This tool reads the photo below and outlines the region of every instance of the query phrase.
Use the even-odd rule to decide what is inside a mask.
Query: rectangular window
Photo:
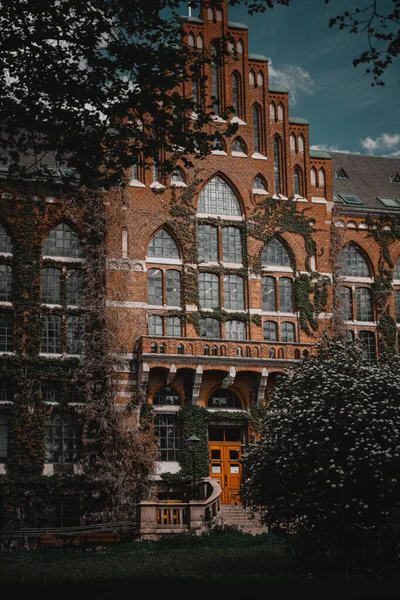
[[[219,278],[217,275],[209,273],[199,273],[199,290],[200,308],[215,308],[219,307],[220,303],[219,294]]]
[[[9,302],[12,300],[12,267],[8,265],[0,264],[0,301]]]
[[[225,338],[228,340],[246,340],[246,326],[245,322],[236,320],[228,320],[225,324]]]
[[[162,271],[155,269],[150,269],[148,272],[148,304],[156,306],[162,306],[163,300]]]
[[[276,312],[277,308],[276,303],[276,296],[275,279],[272,277],[262,277],[262,301],[263,311]]]
[[[220,323],[218,320],[210,318],[204,318],[206,319],[201,319],[200,324],[200,337],[212,339],[218,339],[221,337],[220,328]]]
[[[244,308],[244,281],[243,277],[235,275],[228,275],[224,277],[224,304],[225,308],[243,310]]]
[[[175,415],[156,415],[154,420],[155,434],[158,438],[159,444],[159,460],[164,461],[179,461],[180,455],[180,431],[177,419]]]
[[[42,268],[42,302],[50,304],[61,304],[61,270],[56,268]]]
[[[161,316],[157,315],[151,315],[150,314],[148,324],[149,322],[149,335],[154,336],[163,336],[163,320]]]
[[[13,314],[6,312],[0,312],[0,351],[5,352],[13,352],[14,348],[14,321]]]
[[[218,228],[210,225],[200,224],[198,227],[198,253],[199,261],[203,261],[218,262]]]
[[[50,513],[49,526],[62,528],[67,527],[74,527],[79,526],[79,497],[74,495],[66,495],[64,496],[52,496],[50,503]]]
[[[396,290],[395,293],[396,312],[396,319],[397,323],[400,323],[400,290]]]
[[[239,229],[235,227],[225,227],[222,229],[223,237],[223,261],[231,263],[238,263],[242,264],[242,238],[241,233]]]
[[[68,413],[53,413],[46,418],[45,427],[45,459],[47,463],[77,463],[80,458],[81,452],[81,430],[79,422],[76,415]]]
[[[84,296],[83,291],[83,271],[79,270],[67,270],[66,279],[67,304],[72,305],[82,305]]]
[[[366,321],[370,322],[373,321],[373,315],[372,300],[371,291],[367,288],[356,288],[356,302],[357,316],[357,320],[366,322]]]
[[[339,305],[342,316],[344,320],[353,320],[352,309],[352,292],[350,288],[346,287],[340,287],[338,293],[339,301]]]
[[[368,331],[360,331],[358,337],[358,338],[361,343],[361,349],[362,347],[364,357],[368,360],[373,360],[376,358],[376,354],[375,333]]]
[[[0,379],[0,401],[5,402],[12,402],[13,400],[13,392],[12,385],[10,381],[6,379]]]
[[[84,317],[77,315],[68,316],[66,320],[66,348],[67,354],[81,354],[83,350],[84,336],[85,326]]]
[[[41,389],[43,400],[46,402],[60,402],[61,386],[60,382],[56,381],[46,381],[41,384]]]
[[[166,322],[166,334],[167,336],[176,337],[180,337],[182,336],[181,325],[181,319],[178,317],[167,317]]]
[[[166,271],[166,306],[173,306],[177,307],[180,306],[181,299],[180,286],[180,272],[176,270],[170,270]]]
[[[279,278],[280,307],[280,312],[284,312],[293,313],[293,300],[292,287],[292,283],[291,279],[285,277]]]
[[[8,454],[8,418],[6,415],[0,414],[0,462],[4,462],[7,458]]]

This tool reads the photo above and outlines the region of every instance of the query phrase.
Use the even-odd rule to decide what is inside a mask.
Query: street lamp
[[[192,435],[186,440],[187,446],[192,455],[192,495],[194,499],[196,496],[196,452],[198,445],[201,441],[196,435]]]

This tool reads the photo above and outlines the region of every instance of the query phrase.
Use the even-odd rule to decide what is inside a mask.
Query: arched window
[[[298,137],[297,144],[298,142],[298,152],[300,153],[304,153],[304,137],[301,133]]]
[[[275,278],[269,276],[262,278],[262,305],[263,311],[275,312],[277,309],[276,297],[276,293]]]
[[[211,339],[218,339],[221,337],[220,330],[220,323],[218,320],[210,318],[200,319],[200,337]]]
[[[325,172],[323,168],[320,168],[319,171],[319,180],[318,180],[320,188],[325,186]]]
[[[311,185],[316,186],[317,184],[317,173],[315,168],[313,166],[310,171],[310,179]]]
[[[213,408],[224,409],[228,408],[241,409],[242,407],[240,400],[236,394],[232,390],[228,389],[220,389],[213,392],[210,396],[208,400],[208,407]]]
[[[302,195],[302,176],[301,171],[299,167],[296,167],[294,171],[294,193],[298,195]]]
[[[209,261],[214,262],[218,261],[218,228],[214,226],[205,224],[198,224],[198,257],[200,262],[205,261],[203,262]]]
[[[243,321],[235,320],[227,320],[225,323],[225,339],[230,340],[246,340],[246,325]]]
[[[284,117],[284,108],[282,103],[281,102],[278,106],[278,120],[283,121]]]
[[[262,72],[260,70],[257,76],[257,85],[261,87],[263,87],[264,83],[264,76]]]
[[[262,255],[262,266],[279,266],[290,267],[291,265],[289,255],[286,249],[282,243],[276,238],[272,238],[264,248]]]
[[[160,229],[152,238],[149,245],[147,255],[148,257],[161,258],[174,258],[179,259],[179,254],[178,249],[175,242],[169,233],[164,229]]]
[[[59,257],[80,258],[84,258],[84,252],[79,239],[75,231],[66,223],[62,222],[50,231],[43,245],[43,256]]]
[[[153,406],[176,406],[181,404],[181,400],[179,394],[172,388],[165,386],[166,387],[159,388],[154,395],[153,400]]]
[[[171,175],[171,183],[185,183],[183,175],[180,169],[178,168],[174,170]]]
[[[274,137],[274,173],[275,193],[281,193],[281,145],[279,137]]]
[[[195,43],[195,39],[193,34],[191,32],[188,36],[188,44],[190,47],[194,47]]]
[[[253,188],[253,191],[257,190],[264,191],[266,192],[268,188],[266,180],[260,175],[259,175],[255,177],[252,188]]]
[[[202,49],[204,44],[203,39],[203,37],[200,33],[197,37],[197,47],[198,49]]]
[[[242,117],[241,98],[241,84],[240,75],[235,72],[232,76],[232,103],[235,113],[238,117]]]
[[[341,286],[338,291],[339,304],[339,308],[341,313],[344,320],[353,320],[352,301],[352,292],[351,288],[345,286]]]
[[[172,414],[156,414],[154,418],[154,432],[158,440],[158,460],[163,461],[179,461],[180,455],[180,446],[181,434],[179,421],[176,415]]]
[[[399,258],[396,263],[394,270],[394,279],[396,280],[400,280],[400,258]]]
[[[296,341],[295,330],[295,326],[293,323],[287,322],[283,322],[281,325],[281,341],[284,342],[294,342]]]
[[[223,247],[223,261],[230,263],[242,263],[242,238],[240,230],[236,227],[225,227],[222,229]]]
[[[352,244],[348,244],[340,253],[338,259],[338,264],[341,268],[340,273],[341,276],[356,277],[370,277],[370,269],[365,259],[357,247]]]
[[[370,289],[362,287],[356,288],[356,313],[358,321],[370,322],[374,320],[373,317],[373,313],[372,294]]]
[[[269,108],[270,115],[270,119],[275,121],[276,119],[276,107],[274,102],[271,102]]]
[[[246,154],[246,149],[244,143],[241,138],[236,138],[233,143],[232,148],[232,153],[237,152],[235,153]]]
[[[0,223],[0,253],[12,253],[13,251],[13,247],[11,239],[2,225]]]
[[[359,331],[358,338],[361,344],[361,349],[362,347],[364,357],[368,360],[374,360],[376,357],[376,346],[375,333],[370,331]]]
[[[212,148],[213,148],[212,153],[221,153],[225,152],[225,147],[223,141],[224,140],[220,137],[215,137],[213,141]]]
[[[148,302],[150,305],[161,306],[163,305],[163,294],[162,275],[162,271],[158,269],[148,269]]]
[[[243,52],[243,43],[240,39],[237,43],[237,50],[238,54],[242,54]]]
[[[280,308],[280,312],[293,313],[293,300],[292,279],[285,277],[281,277],[279,280],[279,286]]]
[[[212,55],[211,68],[212,74],[211,81],[213,110],[215,114],[218,114],[220,109],[220,78],[219,74],[220,68],[220,50],[219,45],[215,40],[212,44]]]
[[[180,280],[181,276],[179,271],[170,269],[166,271],[166,306],[180,306],[181,298],[180,288],[181,286]]]
[[[278,341],[278,330],[277,323],[273,321],[267,321],[263,323],[264,339],[266,341],[271,341],[273,342]]]
[[[197,212],[210,214],[233,215],[241,215],[241,211],[239,203],[233,191],[227,183],[220,176],[216,176],[209,181],[200,194]]]
[[[213,10],[209,7],[207,10],[207,19],[212,21],[214,17],[213,16]]]
[[[294,134],[291,134],[290,137],[290,150],[291,152],[295,152],[296,150],[296,138]]]
[[[163,321],[161,316],[157,315],[150,315],[148,321],[148,327],[149,335],[154,336],[162,336],[163,334]]]
[[[254,153],[261,153],[261,144],[260,135],[261,131],[260,114],[260,109],[256,104],[253,108],[253,127],[254,149]]]
[[[255,74],[253,70],[250,70],[249,75],[249,83],[251,86],[255,86]]]
[[[216,20],[218,21],[222,21],[222,11],[220,9],[216,9]]]

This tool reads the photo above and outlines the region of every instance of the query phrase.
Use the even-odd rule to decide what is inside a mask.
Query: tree
[[[283,525],[297,532],[307,534],[321,534],[328,540],[343,544],[353,535],[356,523],[359,527],[379,526],[385,524],[388,512],[395,507],[399,499],[400,485],[399,471],[400,465],[400,361],[396,356],[387,361],[370,363],[363,358],[362,352],[351,344],[329,342],[318,347],[318,357],[302,361],[275,390],[263,424],[263,432],[258,441],[249,447],[244,459],[246,475],[243,487],[244,502],[259,513],[263,521],[274,527]]]

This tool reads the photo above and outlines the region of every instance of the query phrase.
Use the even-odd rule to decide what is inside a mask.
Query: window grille
[[[245,322],[237,320],[227,320],[225,323],[225,338],[228,340],[247,340],[246,331],[246,326]]]
[[[0,379],[0,401],[5,402],[12,402],[14,396],[11,382],[9,380],[5,379]]]
[[[278,341],[278,332],[277,323],[272,321],[266,321],[263,326],[264,334],[264,340],[273,342]]]
[[[262,254],[262,266],[272,266],[289,267],[291,266],[289,254],[284,246],[277,238],[273,238],[265,247]]]
[[[301,134],[300,134],[297,141],[298,143],[298,152],[300,153],[304,153],[304,136]]]
[[[239,203],[233,191],[221,177],[216,176],[205,186],[200,195],[197,211],[201,213],[228,215],[241,215]]]
[[[199,292],[200,308],[216,308],[220,305],[219,290],[219,278],[216,274],[206,273],[199,273]]]
[[[162,276],[162,272],[157,269],[148,269],[148,303],[151,305],[163,305],[163,293]]]
[[[260,133],[261,128],[260,125],[260,112],[257,106],[253,106],[253,130],[254,148],[254,152],[259,153],[261,152]]]
[[[13,352],[14,348],[14,319],[12,314],[7,312],[0,312],[0,351],[5,352]]]
[[[291,152],[295,152],[296,150],[296,138],[292,133],[290,136],[290,150]]]
[[[66,276],[66,284],[67,300],[67,304],[72,305],[82,305],[84,298],[84,275],[83,271],[78,269],[79,270],[68,270]]]
[[[396,263],[394,271],[394,279],[399,280],[400,280],[400,258]]]
[[[395,296],[396,314],[396,319],[397,323],[400,323],[400,290],[395,290]]]
[[[81,429],[80,424],[76,415],[68,413],[56,413],[54,412],[46,418],[45,425],[45,459],[47,463],[77,463],[81,455]]]
[[[166,322],[166,334],[167,336],[176,337],[180,337],[182,336],[182,332],[181,319],[178,317],[167,317]]]
[[[294,193],[298,195],[302,194],[301,178],[301,174],[300,169],[296,167],[294,171]]]
[[[157,436],[159,445],[158,448],[158,459],[161,461],[179,461],[180,455],[180,439],[181,437],[179,423],[177,417],[174,415],[157,414],[154,419],[155,436]]]
[[[5,301],[10,302],[12,299],[12,268],[10,265],[0,264],[0,301]]]
[[[12,253],[13,251],[12,242],[10,237],[7,233],[3,226],[0,223],[0,252],[5,253]]]
[[[4,462],[7,458],[8,454],[8,418],[6,415],[0,414],[0,462]]]
[[[232,309],[243,310],[245,306],[244,305],[244,281],[243,277],[236,275],[228,275],[224,277],[224,304],[225,308]]]
[[[61,269],[53,268],[42,268],[42,302],[50,304],[61,304]]]
[[[256,176],[253,183],[253,190],[258,190],[256,189],[268,191],[267,190],[267,186],[265,181],[263,177],[261,176]]]
[[[293,313],[293,301],[292,280],[289,278],[283,277],[279,279],[280,310],[282,312],[288,312]]]
[[[274,173],[275,193],[281,193],[281,148],[279,139],[275,136],[274,143]]]
[[[154,395],[153,400],[153,405],[158,406],[165,406],[180,405],[181,403],[180,397],[178,393],[173,389],[169,387],[165,386],[166,387],[159,388]]]
[[[161,229],[154,235],[150,242],[148,249],[147,257],[164,258],[174,258],[179,259],[179,254],[178,249],[173,239],[167,231],[163,229]]]
[[[241,409],[242,407],[241,402],[237,395],[232,390],[228,389],[220,389],[213,392],[210,396],[208,402],[208,407],[213,408],[217,408],[221,409],[228,408],[232,408]]]
[[[372,297],[371,290],[366,288],[356,288],[356,306],[357,320],[362,321],[373,321],[373,312]]]
[[[241,233],[239,229],[235,227],[225,227],[222,229],[223,239],[223,261],[231,263],[242,263],[242,240]]]
[[[245,154],[246,152],[243,142],[242,143],[241,139],[237,138],[233,143],[232,147],[232,151],[235,152],[239,152]]]
[[[276,294],[275,279],[272,277],[262,277],[262,303],[263,311],[277,311]]]
[[[74,230],[67,223],[61,223],[52,230],[51,230],[43,245],[43,256],[51,256],[77,258],[84,258],[84,252],[79,239]]]
[[[66,348],[67,354],[81,354],[83,350],[84,340],[85,324],[83,316],[77,315],[71,315],[66,317]]]
[[[218,320],[210,318],[200,319],[200,337],[211,339],[218,339],[221,337],[220,328],[220,323]]]
[[[357,247],[349,243],[340,253],[338,259],[338,264],[341,268],[340,273],[341,276],[358,277],[370,277],[370,270],[366,261]]]
[[[180,286],[180,272],[176,270],[166,270],[166,306],[180,306],[181,299]]]
[[[42,382],[41,386],[41,390],[42,396],[44,401],[53,403],[56,402],[60,402],[61,396],[61,383],[58,381],[45,381],[47,382]]]
[[[204,224],[200,224],[198,227],[198,251],[199,261],[203,261],[218,262],[218,228],[213,226]]]
[[[376,357],[376,350],[375,333],[368,331],[360,331],[358,335],[358,339],[360,340],[363,353],[364,357],[368,360],[374,360]]]
[[[293,323],[287,322],[283,322],[281,325],[281,341],[284,342],[294,342],[296,341],[295,330],[295,326]]]
[[[57,315],[42,315],[41,319],[42,327],[42,333],[41,352],[46,353],[54,353],[58,354],[62,352],[61,341],[61,317]]]
[[[148,323],[149,335],[154,336],[162,336],[163,334],[163,321],[161,316],[157,315],[150,315],[149,318]]]
[[[338,294],[340,305],[340,309],[342,316],[344,320],[353,320],[352,307],[352,289],[343,286],[339,288]]]

